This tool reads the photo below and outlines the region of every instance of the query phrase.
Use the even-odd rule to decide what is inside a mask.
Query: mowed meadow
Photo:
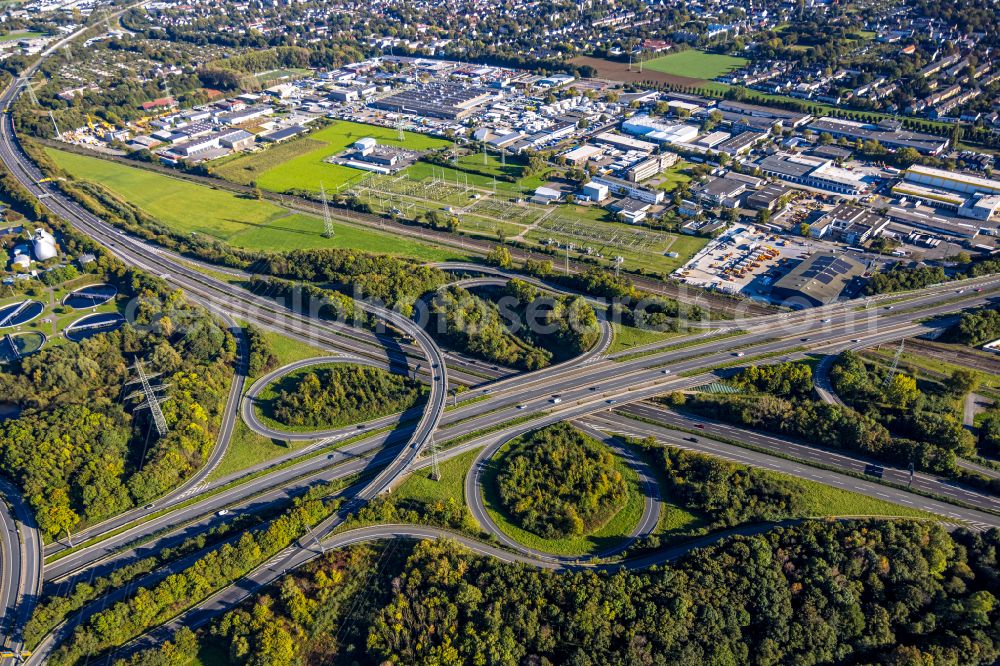
[[[204,234],[242,248],[276,251],[325,247],[354,249],[434,261],[467,258],[463,253],[352,224],[334,221],[334,237],[323,237],[324,223],[319,217],[294,212],[268,201],[254,199],[144,169],[102,159],[51,149],[48,153],[58,166],[75,178],[100,184],[120,198],[133,204],[164,225],[177,232]]]

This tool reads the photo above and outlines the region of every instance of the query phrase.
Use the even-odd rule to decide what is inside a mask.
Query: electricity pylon
[[[321,192],[320,192],[323,209],[324,230],[323,237],[328,238],[332,238],[334,235],[334,231],[331,217],[329,209],[328,201],[323,183],[321,183]]]
[[[893,361],[890,371],[885,380],[885,386],[888,386],[892,379],[896,374],[900,358],[904,348],[905,339],[901,339],[895,355]]]
[[[141,392],[145,398],[144,403],[139,408],[148,408],[153,418],[154,424],[160,437],[162,437],[167,434],[168,428],[160,404],[162,399],[155,392],[162,387],[156,387],[152,386],[147,375],[144,371],[142,361],[136,359],[135,366],[138,377],[138,381],[141,385]]]
[[[431,439],[430,444],[432,459],[432,466],[431,479],[435,481],[440,481],[441,475],[438,452],[437,447]]]

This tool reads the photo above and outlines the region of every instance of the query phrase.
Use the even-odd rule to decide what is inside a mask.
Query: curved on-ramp
[[[321,356],[296,361],[276,369],[255,381],[242,398],[241,415],[245,424],[256,433],[269,438],[290,441],[305,441],[336,438],[357,433],[372,427],[377,427],[397,421],[400,415],[391,415],[362,424],[295,432],[270,426],[263,422],[257,412],[257,400],[261,392],[274,382],[296,371],[317,365],[348,364],[366,365],[389,371],[389,365],[365,358],[341,355],[342,356]]]

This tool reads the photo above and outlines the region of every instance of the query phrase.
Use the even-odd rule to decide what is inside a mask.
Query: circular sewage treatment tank
[[[0,329],[14,327],[22,325],[31,321],[40,315],[44,311],[44,306],[40,302],[32,300],[27,300],[16,303],[0,307]]]
[[[74,309],[84,309],[101,305],[107,302],[116,296],[118,291],[115,286],[107,284],[99,284],[95,285],[90,285],[79,289],[67,295],[62,303]]]
[[[29,331],[30,332],[16,333],[5,335],[0,335],[0,363],[9,363],[17,360],[21,357],[31,354],[41,349],[46,341],[45,335],[39,332]]]
[[[99,313],[83,317],[74,322],[63,331],[66,337],[72,341],[79,342],[95,335],[115,331],[125,324],[125,318],[117,313]]]

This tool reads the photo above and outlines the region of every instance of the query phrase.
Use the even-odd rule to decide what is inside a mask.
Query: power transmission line
[[[62,136],[56,121],[52,109],[48,113],[53,124],[57,139],[62,140]]]

